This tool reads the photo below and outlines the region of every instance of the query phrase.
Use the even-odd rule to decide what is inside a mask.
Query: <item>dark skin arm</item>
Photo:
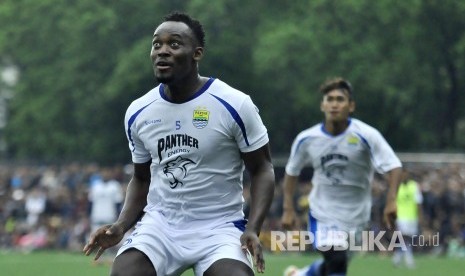
[[[246,153],[242,153],[242,159],[251,178],[250,196],[251,200],[250,210],[246,229],[241,237],[241,242],[243,250],[249,250],[254,257],[255,265],[259,273],[263,273],[265,269],[265,263],[262,250],[262,246],[258,237],[263,223],[268,212],[274,196],[275,180],[273,165],[272,165],[269,145],[267,144],[261,148],[252,152]]]
[[[116,222],[112,224],[103,226],[91,234],[90,238],[83,250],[88,257],[96,248],[98,250],[94,259],[97,260],[103,253],[106,249],[116,245],[121,241],[127,231],[133,227],[143,214],[143,210],[147,203],[147,196],[149,189],[151,176],[150,167],[151,161],[141,164],[134,164],[134,173],[128,185],[124,204],[120,214]]]

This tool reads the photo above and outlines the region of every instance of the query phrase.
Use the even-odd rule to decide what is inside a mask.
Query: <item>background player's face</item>
[[[161,83],[169,84],[180,81],[189,76],[198,74],[197,69],[197,62],[201,57],[203,49],[200,47],[196,47],[195,38],[191,29],[185,24],[181,22],[173,22],[169,21],[161,24],[155,31],[153,36],[151,54],[152,64],[156,79]]]
[[[330,91],[325,94],[321,103],[321,109],[325,116],[325,120],[329,122],[342,122],[347,120],[349,116],[355,109],[355,105],[354,101],[350,100],[348,93],[344,90],[339,89],[335,89]]]

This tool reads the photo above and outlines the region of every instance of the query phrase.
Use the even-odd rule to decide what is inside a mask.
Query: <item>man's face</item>
[[[326,121],[333,122],[343,122],[347,120],[350,115],[355,109],[355,105],[354,101],[350,100],[348,93],[344,90],[340,89],[335,89],[330,91],[325,94],[321,103],[321,110],[325,115]]]
[[[169,21],[161,24],[155,31],[153,36],[151,54],[152,64],[156,79],[161,83],[170,84],[183,79],[192,74],[198,74],[197,69],[197,61],[199,61],[203,53],[203,49],[197,46],[196,40],[191,29],[185,24],[181,22],[175,22]]]

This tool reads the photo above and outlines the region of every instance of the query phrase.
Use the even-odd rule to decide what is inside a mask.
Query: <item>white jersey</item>
[[[122,203],[124,199],[123,192],[122,188],[119,182],[115,180],[110,180],[105,182],[103,181],[96,181],[91,187],[89,192],[88,199],[92,202],[91,219],[92,223],[99,224],[113,223],[117,218],[118,214],[117,205]]]
[[[384,173],[401,166],[401,162],[379,131],[357,119],[352,118],[349,122],[349,126],[344,133],[334,136],[326,132],[322,123],[303,131],[298,135],[293,143],[290,157],[286,166],[286,174],[293,176],[298,176],[304,167],[309,166],[313,168],[313,174],[312,181],[313,187],[309,197],[311,213],[316,219],[324,221],[332,221],[348,225],[360,225],[369,221],[371,205],[371,184],[375,170],[380,173]]]
[[[173,227],[205,226],[210,221],[233,221],[244,219],[242,193],[243,189],[242,178],[244,167],[240,152],[252,152],[268,143],[268,136],[257,109],[249,96],[229,86],[218,79],[210,78],[205,85],[185,103],[173,103],[165,96],[163,84],[156,87],[130,105],[125,116],[125,125],[133,162],[144,163],[152,160],[151,171],[151,182],[145,212],[156,211],[162,213]]]

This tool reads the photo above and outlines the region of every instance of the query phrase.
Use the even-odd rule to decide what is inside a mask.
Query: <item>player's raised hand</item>
[[[283,212],[282,219],[281,217],[281,222],[283,229],[290,230],[294,228],[295,227],[296,219],[296,214],[294,209],[285,209]]]
[[[249,230],[245,230],[240,239],[242,247],[242,249],[246,255],[250,253],[253,257],[254,264],[256,268],[257,272],[262,273],[265,271],[265,262],[262,250],[262,246],[259,239],[257,234],[254,232]]]
[[[97,252],[94,258],[95,261],[101,256],[106,249],[116,245],[121,241],[124,236],[124,232],[120,228],[113,225],[106,225],[101,227],[93,233],[92,233],[88,242],[83,249],[86,256],[90,255],[97,248]]]

